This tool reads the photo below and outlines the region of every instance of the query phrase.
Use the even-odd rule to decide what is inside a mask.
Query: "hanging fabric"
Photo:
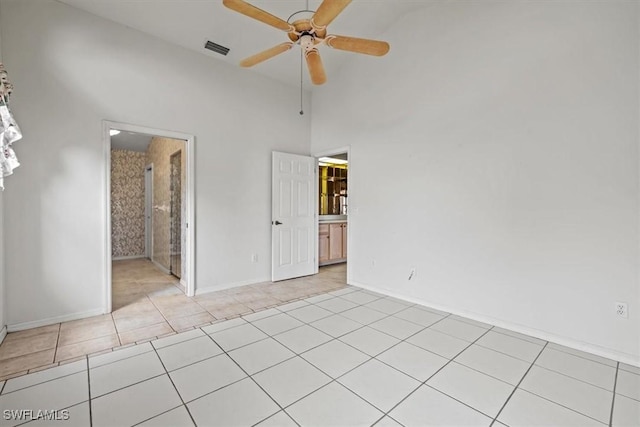
[[[13,90],[13,86],[9,81],[7,73],[3,65],[0,62],[0,158],[0,189],[4,190],[4,177],[11,175],[14,169],[21,165],[20,164],[11,145],[22,138],[22,134],[8,107],[8,99]]]

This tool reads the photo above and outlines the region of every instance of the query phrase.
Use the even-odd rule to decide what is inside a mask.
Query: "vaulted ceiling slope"
[[[116,1],[94,0],[58,0],[64,3],[160,38],[164,40],[206,55],[238,66],[238,73],[258,72],[288,84],[296,86],[300,84],[300,49],[294,49],[250,69],[243,69],[237,65],[242,59],[288,40],[285,33],[225,8],[220,0],[122,0]],[[424,0],[354,0],[331,24],[331,33],[366,38],[377,38],[391,25],[404,15],[433,2]],[[285,20],[296,11],[307,9],[307,0],[249,0],[251,4]],[[358,56],[326,47],[321,54],[330,81],[341,64]],[[231,49],[226,57],[210,51],[203,47],[208,40]],[[320,5],[321,0],[308,0],[308,8],[313,11]],[[363,56],[374,65],[380,58]],[[309,78],[305,71],[303,78],[307,87]]]

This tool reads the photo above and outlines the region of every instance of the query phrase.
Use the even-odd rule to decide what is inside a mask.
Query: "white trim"
[[[379,288],[356,282],[349,282],[350,285],[358,287],[395,298],[427,307],[446,312],[491,325],[506,329],[543,340],[551,342],[613,360],[618,361],[634,366],[640,367],[640,358],[633,355],[566,337],[495,318],[442,305],[428,302],[418,298],[409,297],[384,289]]]
[[[266,277],[260,279],[260,278],[230,283],[220,285],[213,287],[199,287],[196,291],[197,296],[213,292],[225,290],[242,286],[251,285],[262,283],[271,283],[271,277]],[[306,275],[302,277],[307,277]]]
[[[111,128],[132,132],[141,133],[163,137],[184,140],[186,155],[186,189],[186,201],[185,214],[187,222],[185,268],[186,276],[186,296],[194,296],[197,287],[195,275],[195,170],[194,146],[195,142],[195,136],[191,134],[152,128],[107,120],[103,120],[103,142],[105,161],[105,177],[103,189],[104,201],[105,201],[103,222],[105,226],[103,232],[103,241],[105,250],[104,257],[103,307],[105,313],[110,313],[112,309],[112,291],[111,282],[112,278],[111,255],[111,199],[110,195],[111,177],[111,138],[109,132]]]
[[[112,260],[113,261],[129,260],[134,259],[139,259],[146,258],[146,256],[144,255],[132,255],[134,256],[129,256],[113,257]]]
[[[100,315],[105,313],[101,308],[87,311],[69,314],[40,320],[9,325],[6,327],[8,332],[14,332],[28,329],[60,323]]]
[[[153,187],[154,169],[154,165],[155,164],[151,163],[145,166],[145,216],[149,215],[149,227],[147,227],[147,218],[145,217],[145,256],[150,259],[153,259],[153,245],[154,241],[153,236]],[[151,193],[150,194],[151,200],[150,206],[147,206],[147,192]],[[150,171],[150,179],[149,188],[147,188],[147,172]],[[149,208],[149,212],[147,212],[147,208]]]
[[[328,157],[339,154],[347,153],[348,165],[348,176],[351,176],[352,172],[352,165],[351,146],[350,145],[313,153],[312,155],[316,160],[316,171],[318,168],[318,158],[323,157]],[[316,258],[316,264],[319,264],[318,242],[319,236],[319,209],[318,205],[319,201],[319,177],[316,172],[316,181],[315,185],[316,189],[316,200],[315,204],[316,208],[316,229],[315,236]],[[353,247],[352,242],[350,220],[350,213],[347,211],[347,265],[347,283],[349,283],[352,276],[352,263],[348,263],[349,253]],[[347,192],[349,196],[348,209],[351,204],[352,190],[352,181],[348,178],[347,185]],[[318,273],[317,267],[315,272]]]
[[[7,334],[7,326],[4,326],[0,331],[0,344],[2,344],[2,343],[5,338]]]
[[[320,267],[333,265],[335,264],[346,263],[347,261],[347,259],[346,258],[343,258],[339,259],[329,260],[321,264],[319,264]]]
[[[157,260],[151,259],[151,262],[159,269],[164,273],[169,275],[171,274],[170,270],[166,268],[156,261]],[[186,285],[185,288],[186,290]]]

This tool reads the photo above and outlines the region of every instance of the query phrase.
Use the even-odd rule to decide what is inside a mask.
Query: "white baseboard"
[[[33,321],[7,325],[6,329],[9,332],[14,332],[38,327],[51,325],[53,324],[76,320],[99,315],[104,314],[104,309],[95,309],[87,311],[75,313],[54,317]]]
[[[167,274],[171,274],[170,270],[166,268],[159,263],[153,259],[151,259],[151,262],[159,269],[164,273]]]
[[[345,258],[341,259],[326,261],[322,263],[319,263],[319,267],[328,266],[336,264],[345,263],[347,262],[347,259]]]
[[[147,257],[143,254],[144,255],[125,256],[117,257],[112,257],[112,261],[131,260],[136,259],[140,259],[145,258]]]
[[[271,282],[271,278],[260,278],[256,279],[253,279],[231,283],[219,285],[214,287],[207,287],[197,288],[194,295],[200,295],[213,292],[249,285],[257,284],[267,282]]]
[[[0,331],[0,343],[1,345],[3,341],[7,334],[7,328],[5,325]]]
[[[499,319],[438,304],[434,304],[417,298],[407,297],[388,290],[370,286],[365,284],[354,282],[348,284],[358,287],[389,296],[402,300],[438,310],[450,313],[480,322],[485,323],[544,340],[613,360],[625,363],[634,366],[640,367],[640,357],[578,340],[510,322]]]

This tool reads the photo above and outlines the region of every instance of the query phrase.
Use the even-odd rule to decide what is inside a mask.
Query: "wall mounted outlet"
[[[417,272],[415,265],[410,268],[408,279],[409,281],[413,279],[416,276]]]
[[[252,254],[251,259],[252,263],[257,263],[258,261],[258,254]]]
[[[616,302],[615,305],[615,311],[617,316],[624,318],[628,318],[628,310],[627,303],[623,302]]]

